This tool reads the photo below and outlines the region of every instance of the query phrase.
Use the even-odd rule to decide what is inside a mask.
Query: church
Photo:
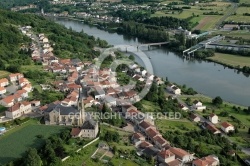
[[[45,124],[48,125],[62,125],[77,126],[79,127],[73,128],[71,133],[72,137],[77,137],[94,138],[96,137],[99,130],[98,122],[94,121],[91,117],[86,116],[84,106],[84,104],[81,99],[78,103],[77,107],[73,106],[66,106],[64,105],[60,102],[56,102],[49,104],[47,108],[44,110],[44,114]]]

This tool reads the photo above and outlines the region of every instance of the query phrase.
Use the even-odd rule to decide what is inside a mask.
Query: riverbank
[[[215,56],[207,58],[207,59],[217,63],[219,63],[223,65],[230,66],[228,67],[237,68],[238,70],[239,66],[241,68],[245,66],[246,66],[250,67],[250,57],[246,57],[242,56],[229,54],[219,53],[215,53]]]

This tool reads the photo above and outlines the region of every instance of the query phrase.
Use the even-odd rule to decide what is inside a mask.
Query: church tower
[[[78,121],[79,126],[80,126],[84,123],[86,118],[85,115],[85,111],[83,99],[80,97],[79,96],[78,105],[78,110],[80,111],[80,115]]]

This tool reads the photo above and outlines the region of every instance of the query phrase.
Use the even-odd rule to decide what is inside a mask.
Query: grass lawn
[[[6,71],[0,70],[0,79],[3,78],[7,77],[10,73]]]
[[[28,122],[9,131],[3,136],[0,137],[0,164],[5,164],[11,161],[21,157],[24,154],[28,147],[31,147],[38,148],[43,144],[43,140],[36,137],[38,135],[43,135],[45,138],[50,136],[53,134],[58,133],[62,130],[66,128],[62,126],[49,126],[37,124],[37,121],[33,120],[28,121]]]
[[[227,54],[219,53],[215,53],[215,56],[211,57],[208,58],[208,59],[228,65],[233,66],[242,66],[240,67],[246,66],[250,66],[250,57],[246,57],[237,55]]]
[[[143,108],[143,110],[141,111],[147,112],[151,112],[160,111],[160,109],[159,105],[156,104],[152,102],[144,100],[141,101]]]
[[[240,0],[240,3],[245,3],[249,4],[250,2],[249,0]]]
[[[250,16],[245,16],[241,15],[237,14],[239,15],[232,15],[225,20],[227,21],[242,22],[249,23],[250,21]]]
[[[200,129],[197,125],[197,124],[186,119],[174,120],[158,119],[155,122],[155,123],[160,132],[163,134],[167,131],[174,130],[172,131],[177,130],[178,130],[182,132],[187,132],[191,130],[196,130]]]

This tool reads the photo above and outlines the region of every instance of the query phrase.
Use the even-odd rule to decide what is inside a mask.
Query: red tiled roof
[[[139,145],[141,149],[142,148],[146,148],[152,146],[153,146],[153,145],[146,141],[144,141]]]
[[[154,139],[155,141],[162,145],[166,143],[169,143],[161,136],[156,136]]]
[[[72,136],[74,136],[78,135],[81,131],[81,129],[79,128],[72,128],[71,133]]]
[[[162,158],[165,159],[170,157],[175,155],[170,151],[168,150],[162,150],[161,153],[160,151],[158,155]]]
[[[205,160],[197,159],[196,158],[193,162],[193,165],[198,166],[207,166],[208,164]]]
[[[139,139],[143,137],[145,137],[140,133],[134,133],[133,136],[134,139]]]
[[[222,124],[221,122],[221,126],[224,128],[225,128],[229,127],[234,125],[231,125],[231,124],[227,122],[223,122]]]
[[[191,155],[189,153],[184,150],[180,148],[177,148],[173,147],[169,149],[170,151],[180,158],[182,158],[186,155]]]
[[[146,132],[147,136],[148,136],[153,139],[155,136],[160,135],[160,133],[156,130],[154,128],[150,127],[150,128],[146,130]]]
[[[148,128],[151,126],[150,123],[146,122],[147,121],[143,121],[138,125],[141,127],[146,130]]]

